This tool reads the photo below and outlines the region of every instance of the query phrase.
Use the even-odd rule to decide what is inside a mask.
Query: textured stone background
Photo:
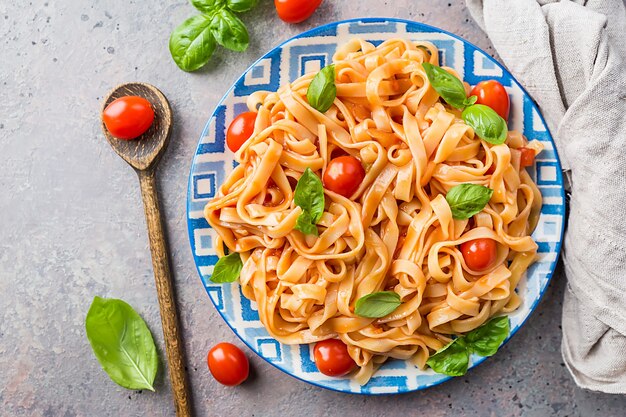
[[[256,376],[239,388],[223,388],[212,379],[204,362],[207,350],[221,340],[239,343],[212,307],[194,268],[187,237],[185,214],[187,175],[199,135],[216,102],[241,72],[269,48],[307,28],[340,19],[367,16],[393,16],[409,18],[447,29],[493,52],[490,42],[471,19],[462,1],[399,0],[350,2],[343,0],[326,0],[314,17],[301,25],[287,25],[276,19],[271,0],[262,0],[256,10],[243,16],[253,38],[248,52],[239,54],[220,49],[207,68],[195,74],[183,73],[171,61],[167,47],[169,32],[195,10],[185,1],[101,0],[38,0],[28,1],[3,0],[0,5],[0,317],[0,416],[173,416],[173,406],[165,367],[157,374],[156,393],[126,391],[109,380],[93,357],[84,332],[84,317],[94,295],[122,298],[138,309],[153,331],[161,357],[165,357],[142,208],[136,179],[130,168],[112,152],[98,129],[101,96],[118,83],[137,80],[155,84],[169,97],[177,120],[171,145],[160,167],[160,188],[169,237],[194,400],[197,415],[244,416],[384,416],[399,415],[624,416],[626,398],[587,392],[575,387],[560,358],[560,312],[564,278],[559,275],[526,326],[495,357],[467,375],[426,391],[394,397],[367,397],[344,395],[313,387],[281,373],[248,351]]]

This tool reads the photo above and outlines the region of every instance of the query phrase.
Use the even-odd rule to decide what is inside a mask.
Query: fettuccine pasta
[[[473,330],[495,315],[513,312],[522,302],[514,289],[535,257],[537,245],[530,236],[537,223],[542,202],[540,192],[520,162],[520,147],[542,150],[538,141],[529,142],[519,132],[508,131],[506,142],[497,146],[480,139],[461,117],[461,111],[446,104],[428,82],[422,62],[439,65],[438,51],[432,43],[393,39],[376,46],[357,38],[340,47],[334,56],[337,95],[329,111],[321,113],[308,104],[306,93],[315,73],[307,74],[273,92],[256,92],[247,99],[248,109],[258,112],[253,135],[235,155],[239,163],[205,207],[205,218],[218,234],[216,245],[220,257],[227,251],[239,253],[244,264],[239,279],[244,296],[257,302],[260,319],[270,335],[283,344],[306,344],[339,337],[359,368],[352,376],[363,385],[388,358],[407,360],[423,369],[429,357],[457,336]],[[294,203],[294,187],[307,167],[322,178],[331,158],[343,153],[359,159],[366,172],[363,181],[349,198],[324,189],[325,207],[317,226],[319,236],[304,234],[294,228],[302,209]],[[454,219],[445,197],[450,188],[465,183],[483,185],[494,191],[484,210],[465,220]],[[486,237],[497,242],[497,260],[485,271],[470,270],[458,248],[463,242]],[[361,317],[354,313],[356,300],[379,291],[397,292],[402,304],[390,314],[379,318]]]

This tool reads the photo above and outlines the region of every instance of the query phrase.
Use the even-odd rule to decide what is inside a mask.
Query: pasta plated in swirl
[[[506,127],[506,121],[474,95],[452,68],[440,67],[438,50],[432,43],[390,39],[377,46],[356,38],[336,50],[332,65],[317,73],[307,74],[273,92],[255,92],[248,97],[247,108],[256,113],[250,137],[238,144],[237,165],[205,207],[204,216],[218,236],[215,246],[220,258],[213,275],[230,275],[239,280],[244,296],[257,303],[260,320],[270,335],[283,344],[307,344],[339,339],[356,365],[350,376],[364,385],[380,365],[391,358],[409,361],[421,368],[429,367],[452,376],[464,369],[450,369],[437,363],[437,357],[458,348],[486,356],[496,351],[470,344],[486,333],[484,325],[506,329],[506,334],[497,340],[495,350],[508,333],[508,322],[492,320],[516,310],[522,301],[514,289],[535,258],[538,246],[530,236],[538,221],[543,198],[526,169],[543,146]]]

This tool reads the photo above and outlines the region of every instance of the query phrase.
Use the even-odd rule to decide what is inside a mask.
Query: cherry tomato
[[[275,6],[279,17],[284,21],[290,23],[299,23],[309,18],[323,1],[321,0],[274,0]]]
[[[323,177],[323,181],[324,187],[345,197],[349,198],[358,188],[365,176],[365,172],[359,160],[351,156],[341,156],[331,160],[328,165]]]
[[[148,130],[154,119],[154,111],[149,101],[144,98],[136,96],[125,96],[117,99],[110,103],[105,109],[102,114],[102,119],[107,129],[111,135],[119,139],[128,140],[136,138],[140,136]]]
[[[231,123],[227,131],[226,141],[228,146],[231,151],[235,152],[239,150],[245,141],[246,141],[250,138],[254,131],[254,127],[257,115],[257,112],[244,112],[237,116]]]
[[[465,242],[460,245],[460,249],[466,264],[469,268],[475,271],[481,271],[489,268],[497,258],[497,243],[492,239],[484,238],[477,239]]]
[[[534,150],[529,148],[522,147],[517,150],[521,151],[521,156],[520,163],[521,167],[529,167],[533,165],[534,164],[535,156],[535,152]]]
[[[493,80],[479,82],[472,90],[470,94],[477,97],[477,103],[489,106],[491,108],[503,118],[508,121],[509,110],[510,106],[510,99],[503,85],[497,81]]]
[[[343,376],[349,373],[355,368],[356,364],[352,358],[348,354],[347,346],[339,339],[329,339],[317,343],[314,348],[314,355],[316,366],[320,372],[328,376]]]
[[[209,351],[207,359],[209,369],[214,378],[220,383],[227,386],[235,386],[240,384],[248,378],[249,372],[249,363],[247,358],[240,348],[230,343],[223,342],[216,345]]]

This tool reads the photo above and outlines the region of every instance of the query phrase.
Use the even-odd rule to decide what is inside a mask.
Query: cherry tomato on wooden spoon
[[[510,100],[505,88],[502,84],[495,80],[481,81],[472,89],[470,94],[477,97],[476,103],[485,105],[491,108],[508,122],[508,118],[510,106]]]
[[[534,164],[535,156],[535,152],[533,149],[529,148],[522,147],[518,149],[521,153],[520,164],[521,167],[529,167],[533,165]]]
[[[275,6],[279,17],[284,21],[290,23],[299,23],[309,18],[323,1],[321,0],[274,0]]]
[[[362,166],[360,161],[356,158],[351,156],[341,156],[331,160],[328,165],[323,177],[323,186],[327,189],[348,198],[356,191],[363,180],[365,176],[365,171]]]
[[[316,343],[314,350],[314,355],[316,366],[320,372],[328,376],[344,376],[353,370],[357,366],[353,359],[349,356],[347,347],[341,340],[335,339],[329,339]]]
[[[238,115],[231,123],[227,131],[226,142],[230,150],[234,152],[238,151],[245,142],[250,138],[254,131],[254,127],[257,115],[257,112],[245,112]]]
[[[154,119],[154,111],[149,101],[142,97],[134,96],[125,96],[112,101],[104,110],[102,116],[103,121],[107,129],[111,135],[119,139],[128,140],[136,138],[140,136],[148,130]]]
[[[478,239],[472,240],[465,242],[460,245],[460,249],[466,264],[469,268],[475,271],[482,271],[488,269],[496,259],[497,255],[497,244],[493,239],[485,238],[480,238]]]
[[[215,379],[220,383],[227,386],[235,386],[240,384],[248,378],[249,372],[249,363],[247,358],[243,352],[236,346],[230,343],[223,342],[216,345],[209,351],[207,359],[209,369]]]

